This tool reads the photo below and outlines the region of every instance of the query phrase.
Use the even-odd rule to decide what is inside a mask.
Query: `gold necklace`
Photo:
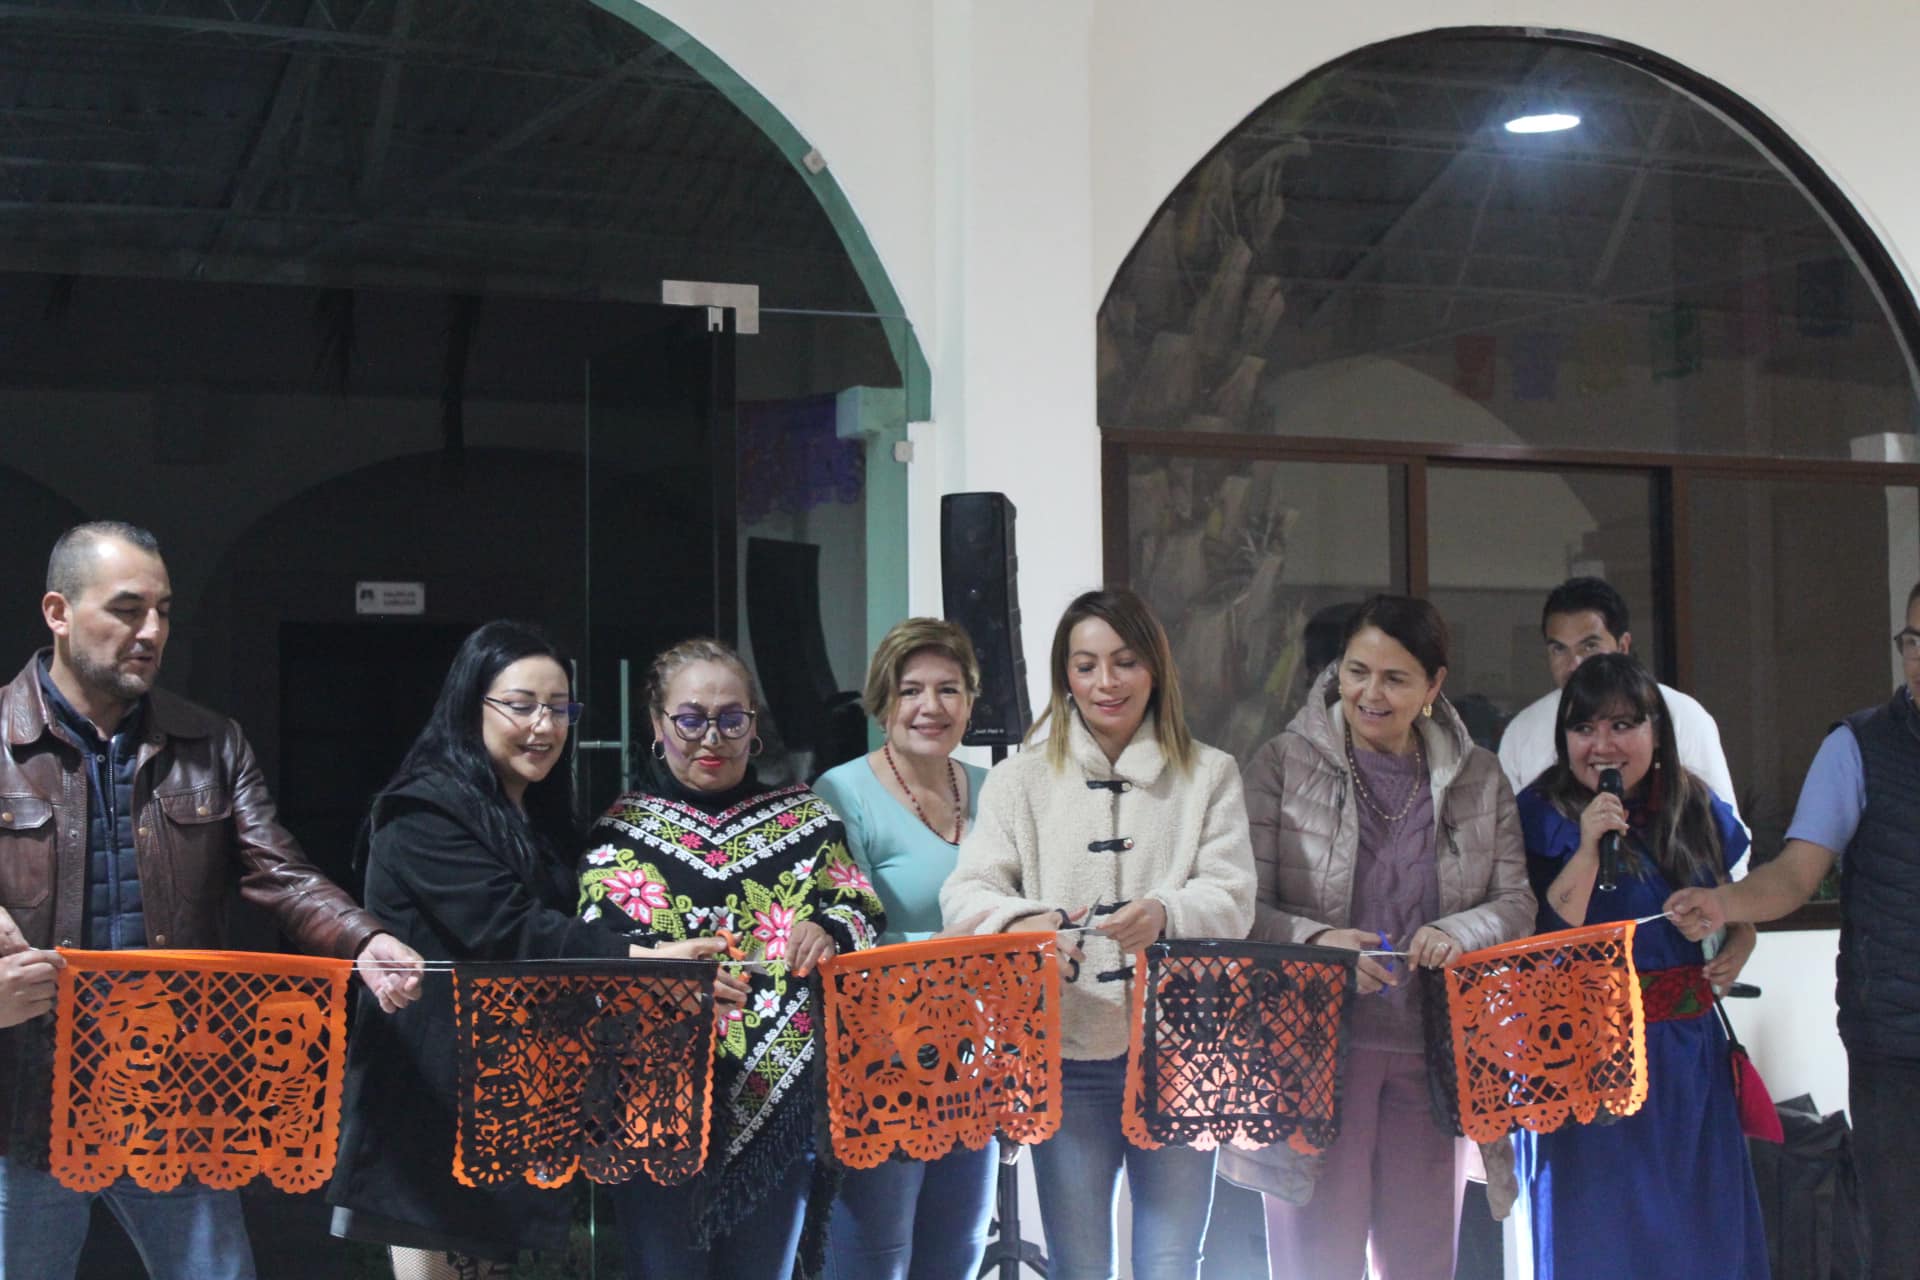
[[[1351,729],[1349,725],[1345,729],[1345,751],[1354,778],[1356,793],[1361,800],[1384,821],[1390,824],[1404,820],[1412,810],[1422,790],[1421,782],[1424,776],[1424,757],[1417,729],[1412,731],[1414,752],[1416,763],[1416,776],[1409,788],[1405,802],[1397,814],[1389,814],[1375,798],[1363,779],[1353,747]]]

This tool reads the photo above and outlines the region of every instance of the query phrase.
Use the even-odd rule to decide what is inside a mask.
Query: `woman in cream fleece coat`
[[[1051,657],[1052,699],[1035,730],[1051,724],[1046,741],[994,769],[980,795],[978,816],[940,898],[944,919],[982,932],[1051,930],[1082,921],[1089,927],[1078,950],[1063,940],[1063,1090],[1061,1130],[1034,1150],[1036,1184],[1054,1280],[1090,1280],[1114,1275],[1114,1212],[1120,1168],[1126,1165],[1133,1206],[1133,1274],[1143,1280],[1197,1277],[1212,1195],[1215,1153],[1174,1146],[1148,1152],[1129,1145],[1120,1131],[1133,955],[1159,937],[1245,937],[1252,923],[1255,877],[1239,774],[1230,756],[1192,740],[1184,723],[1177,677],[1164,631],[1141,600],[1128,590],[1085,593],[1070,605],[1056,629]]]

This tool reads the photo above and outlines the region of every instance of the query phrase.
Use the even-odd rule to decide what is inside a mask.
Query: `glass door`
[[[583,453],[586,580],[578,656],[580,695],[588,707],[579,729],[578,778],[584,808],[596,812],[638,779],[651,741],[643,686],[653,657],[682,638],[712,635],[739,649],[757,678],[766,706],[756,729],[767,744],[755,767],[766,782],[806,778],[867,750],[868,727],[857,702],[872,644],[907,611],[907,420],[924,414],[925,387],[912,383],[911,332],[902,320],[872,315],[762,309],[753,332],[737,333],[733,310],[636,306],[618,337],[587,362]],[[576,1191],[589,1277],[620,1275],[619,1245],[605,1189],[583,1181]]]
[[[858,704],[869,656],[882,635],[907,613],[908,481],[911,453],[906,426],[924,389],[911,382],[910,333],[903,320],[871,314],[767,309],[760,313],[758,334],[741,337],[737,353],[741,649],[760,682],[768,713],[761,775],[807,780],[870,749],[871,726]]]
[[[616,343],[587,361],[583,452],[586,566],[578,696],[587,704],[577,755],[581,796],[590,812],[630,785],[649,741],[644,704],[645,667],[656,654],[687,636],[713,636],[731,644],[738,638],[733,312],[703,308],[635,307],[630,330]]]
[[[617,339],[586,361],[582,455],[585,571],[580,639],[576,647],[577,696],[587,704],[577,737],[576,766],[580,803],[592,815],[634,784],[651,739],[645,704],[645,676],[653,656],[683,638],[706,635],[732,642],[737,634],[734,373],[734,313],[697,307],[635,306]],[[580,1177],[574,1184],[576,1253],[585,1252],[587,1280],[622,1274],[621,1250],[607,1189]]]
[[[754,672],[767,705],[759,726],[767,747],[756,766],[762,777],[807,779],[868,749],[869,728],[857,707],[868,655],[882,634],[907,612],[907,423],[926,394],[911,378],[911,331],[903,320],[873,314],[762,309],[751,333],[735,333],[735,312],[693,307],[641,307],[632,332],[588,362],[585,436],[587,580],[581,687],[588,707],[582,730],[581,791],[588,808],[606,803],[637,770],[650,739],[643,707],[645,670],[655,654],[683,638],[711,634],[738,648]]]

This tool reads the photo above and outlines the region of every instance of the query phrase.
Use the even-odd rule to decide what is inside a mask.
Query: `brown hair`
[[[861,705],[872,718],[884,724],[897,699],[901,674],[911,658],[926,651],[954,661],[960,668],[968,698],[978,698],[982,677],[976,653],[967,632],[957,624],[933,617],[910,617],[894,625],[883,637],[871,657]]]
[[[1027,734],[1029,743],[1042,726],[1051,721],[1053,726],[1045,744],[1047,759],[1056,770],[1065,766],[1067,755],[1067,730],[1074,711],[1067,675],[1073,629],[1082,622],[1094,618],[1106,622],[1147,667],[1154,683],[1148,707],[1161,750],[1183,773],[1191,770],[1194,743],[1185,720],[1178,676],[1165,630],[1143,599],[1127,588],[1107,588],[1084,593],[1069,604],[1055,629],[1050,660],[1051,694],[1049,705]]]
[[[1342,652],[1358,632],[1368,627],[1377,629],[1405,648],[1421,665],[1430,682],[1447,665],[1450,637],[1446,623],[1436,608],[1427,600],[1415,597],[1377,594],[1365,600],[1348,621],[1342,641]]]
[[[760,701],[756,683],[751,672],[735,650],[714,638],[698,637],[682,641],[661,653],[653,661],[648,671],[646,692],[649,710],[656,716],[665,716],[665,692],[674,675],[684,667],[700,661],[718,662],[731,667],[740,675],[747,690],[750,710],[759,710]]]

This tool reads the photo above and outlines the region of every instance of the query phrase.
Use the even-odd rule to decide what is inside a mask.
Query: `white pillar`
[[[938,313],[932,429],[915,434],[937,458],[939,491],[996,490],[1006,493],[1018,509],[1019,596],[1032,704],[1045,705],[1051,625],[1073,595],[1098,584],[1101,559],[1099,442],[1095,411],[1090,98],[1092,0],[975,0],[936,6],[934,27],[935,271]],[[914,514],[914,607],[937,610],[937,515],[920,507]]]

